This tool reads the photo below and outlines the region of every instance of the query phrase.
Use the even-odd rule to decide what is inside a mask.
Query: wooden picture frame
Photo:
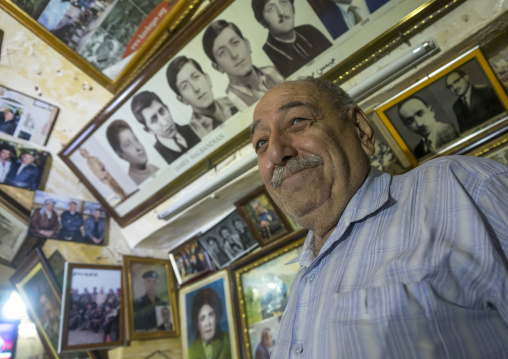
[[[1,0],[0,6],[7,12],[104,87],[114,93],[127,84],[166,40],[170,37],[168,29],[172,31],[189,19],[199,4],[201,0],[162,0],[124,1],[120,2],[108,0],[102,1],[71,1],[63,3],[52,0],[31,1],[9,0]]]
[[[1,240],[0,247],[0,263],[7,264],[13,261],[13,260],[25,241],[28,228],[28,213],[25,209],[10,198],[9,196],[5,195],[0,190],[0,236]]]
[[[479,48],[475,47],[429,75],[401,93],[376,108],[376,112],[411,162],[414,167],[420,162],[442,154],[456,152],[467,144],[477,140],[505,122],[504,117],[508,108],[508,97]],[[463,103],[462,97],[466,97],[467,105]]]
[[[258,243],[251,231],[249,231],[247,225],[238,212],[234,210],[222,219],[211,228],[198,236],[199,243],[206,251],[213,261],[217,268],[222,269],[245,255],[251,251],[258,247]]]
[[[70,351],[111,348],[125,345],[124,297],[123,293],[122,270],[121,266],[75,263],[66,262],[65,266],[62,310],[58,348],[59,353]],[[92,288],[96,288],[98,294],[94,302]],[[105,289],[101,293],[101,288]]]
[[[10,279],[11,284],[16,287],[25,305],[30,316],[36,327],[42,344],[48,356],[53,359],[64,358],[97,358],[95,354],[91,351],[85,352],[86,351],[64,354],[57,353],[59,339],[61,308],[61,293],[48,265],[47,261],[41,249],[37,248],[17,270]]]
[[[208,254],[200,244],[198,240],[198,234],[170,251],[169,256],[175,275],[179,285],[182,286],[213,271],[214,267],[212,262]]]
[[[236,289],[238,309],[241,327],[241,336],[243,341],[244,355],[247,359],[257,358],[256,353],[258,350],[260,354],[268,352],[270,339],[276,342],[280,319],[287,303],[287,298],[289,294],[289,290],[299,268],[299,263],[285,264],[295,258],[301,251],[307,232],[302,230],[290,235],[282,246],[266,248],[231,269],[234,274],[234,285]]]
[[[179,335],[179,327],[176,298],[176,290],[173,279],[173,274],[170,269],[170,262],[167,260],[148,258],[129,256],[124,256],[123,261],[126,274],[126,293],[129,327],[129,339],[146,339],[166,337],[175,337]],[[153,301],[149,298],[153,296]]]
[[[278,207],[269,195],[264,185],[259,187],[235,203],[236,208],[243,218],[259,243],[263,246],[282,238],[292,231],[292,227],[284,213]]]
[[[204,358],[202,340],[212,340],[212,348],[221,347],[221,357],[235,359],[239,358],[235,315],[231,298],[230,279],[227,271],[220,271],[188,285],[180,289],[179,295],[180,315],[182,330],[182,359]],[[203,329],[198,328],[197,317],[201,314],[209,322],[203,325]],[[214,358],[218,353],[212,352]]]
[[[208,6],[174,38],[132,83],[103,109],[59,154],[110,214],[123,227],[149,211],[249,142],[249,127],[254,104],[264,91],[283,79],[263,49],[268,31],[254,19],[250,3],[244,1],[218,0]],[[333,44],[287,77],[303,75],[321,76],[343,82],[344,76],[336,74],[336,68],[349,75],[373,62],[394,45],[398,46],[401,32],[410,37],[415,29],[420,29],[446,13],[462,1],[445,1],[441,2],[421,0],[389,1],[375,11],[364,21],[337,38],[333,39],[307,0],[295,2],[295,23],[308,29],[312,28]],[[244,56],[241,63],[254,70],[261,89],[253,91],[234,90],[235,80],[230,87],[225,67],[217,64],[212,49],[215,42],[212,34],[203,41],[204,34],[220,20],[233,22],[246,37],[241,41]],[[118,135],[120,125],[129,128],[133,138],[143,146],[143,174],[132,173],[132,165],[118,149],[114,149],[107,137],[108,127]],[[200,89],[208,94],[203,102],[187,94],[181,95],[176,83],[177,76],[185,71],[178,63],[190,59],[200,62],[188,65],[186,69],[196,69],[201,75]],[[151,105],[163,108],[160,122],[169,123],[169,127],[157,128],[158,120],[146,127],[148,112],[141,113]],[[203,115],[200,109],[213,100],[214,109],[220,108],[218,119]],[[228,71],[234,79],[234,70],[229,65]],[[85,148],[88,158],[79,154]],[[101,174],[96,168],[102,168]]]

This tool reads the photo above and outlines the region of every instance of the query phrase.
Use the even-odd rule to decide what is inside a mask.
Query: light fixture
[[[26,308],[20,296],[17,292],[13,291],[8,299],[5,303],[2,312],[4,318],[12,320],[17,320],[22,318],[26,313]]]

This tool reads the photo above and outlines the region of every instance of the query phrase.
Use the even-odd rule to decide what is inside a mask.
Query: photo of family
[[[213,270],[213,265],[208,254],[198,242],[197,237],[193,237],[170,252],[169,257],[176,277],[179,284],[182,285],[192,280]]]

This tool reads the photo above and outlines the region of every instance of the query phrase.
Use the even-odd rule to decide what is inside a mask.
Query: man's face
[[[76,203],[72,202],[71,202],[69,206],[70,213],[71,212],[76,212],[77,207]]]
[[[52,320],[55,317],[56,313],[54,313],[52,306],[48,298],[45,294],[44,294],[40,296],[39,301],[39,302],[41,306],[41,310],[48,320]]]
[[[221,231],[221,235],[223,239],[227,240],[229,239],[231,235],[229,230],[228,229],[224,229]]]
[[[265,211],[264,207],[258,202],[254,202],[252,205],[253,208],[256,214],[260,215],[264,213]]]
[[[0,158],[1,160],[5,161],[10,158],[11,154],[11,150],[10,152],[8,149],[4,149],[0,150]]]
[[[218,245],[216,241],[212,239],[211,239],[209,240],[208,241],[208,246],[210,247],[211,251],[215,251],[214,252],[218,250]]]
[[[198,109],[204,109],[212,105],[214,101],[211,82],[209,76],[199,71],[191,62],[187,62],[179,71],[176,78],[176,84],[183,102],[184,103]]]
[[[248,40],[241,38],[231,27],[227,27],[216,37],[212,49],[218,70],[232,77],[242,77],[247,75],[253,70],[250,45]]]
[[[89,157],[89,154],[87,150],[83,148],[80,148],[79,151],[80,153],[85,159]]]
[[[272,331],[267,331],[263,337],[263,343],[266,348],[269,348],[274,345],[273,336],[271,332]]]
[[[94,216],[95,220],[98,220],[99,219],[101,215],[101,211],[99,210],[94,210],[93,218]]]
[[[209,342],[215,336],[216,320],[216,316],[214,311],[212,307],[208,304],[204,304],[201,308],[198,314],[198,330],[200,334],[201,339],[205,342]]]
[[[469,77],[466,75],[462,76],[458,73],[456,72],[452,72],[446,79],[446,85],[452,92],[458,96],[462,96],[465,95],[470,85],[469,81]]]
[[[14,117],[14,115],[12,111],[8,110],[7,109],[4,113],[4,117],[5,121],[9,121],[13,119]]]
[[[264,7],[263,13],[263,17],[266,23],[266,26],[271,34],[275,36],[288,33],[294,29],[294,11],[293,4],[288,0],[268,0]]]
[[[161,310],[162,316],[164,323],[170,323],[170,314],[168,309],[166,308],[164,308]]]
[[[52,211],[54,207],[54,203],[52,202],[48,202],[45,206],[45,208],[47,212],[51,212]]]
[[[151,295],[156,295],[158,289],[159,281],[157,278],[149,277],[144,279],[144,283],[146,292],[146,294]]]
[[[323,213],[335,213],[338,218],[367,175],[370,167],[368,156],[374,153],[372,129],[363,113],[356,106],[349,110],[346,118],[341,119],[331,102],[315,89],[313,85],[301,81],[281,84],[270,90],[260,101],[254,111],[254,121],[252,129],[252,143],[258,156],[259,171],[266,187],[272,198],[282,209],[301,225],[307,228],[314,225],[323,218]],[[280,184],[272,183],[273,173],[280,173]],[[312,159],[303,164],[302,159]]]
[[[235,221],[234,224],[235,227],[238,231],[243,232],[244,228],[243,223],[239,221]]]
[[[27,153],[26,153],[22,155],[21,160],[21,161],[24,165],[28,165],[34,162],[35,158],[31,154]]]
[[[146,164],[148,160],[144,147],[139,140],[133,133],[131,130],[125,129],[118,132],[118,138],[120,147],[120,151],[116,151],[119,157],[125,160],[133,165],[139,165],[141,166]]]
[[[399,111],[399,114],[403,123],[413,132],[425,138],[429,136],[436,123],[434,111],[431,106],[426,106],[420,99],[411,99],[402,105]]]
[[[153,101],[150,106],[142,110],[141,114],[145,120],[146,127],[154,134],[159,137],[166,138],[173,138],[176,134],[177,131],[176,126],[172,118],[171,114],[166,106],[162,104],[157,101]]]

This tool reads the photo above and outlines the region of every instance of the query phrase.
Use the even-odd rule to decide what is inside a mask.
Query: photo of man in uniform
[[[133,303],[134,319],[134,329],[137,331],[150,331],[158,329],[156,315],[156,306],[167,306],[167,303],[161,299],[157,297],[157,295],[159,288],[159,274],[153,270],[148,270],[143,273],[142,278],[145,290],[145,294],[138,298],[134,299]]]
[[[128,174],[135,183],[139,185],[155,173],[159,169],[154,165],[148,163],[148,158],[144,147],[132,130],[130,126],[124,120],[115,120],[109,124],[106,131],[106,136],[110,145],[118,156],[129,163],[129,169]]]
[[[144,91],[135,95],[131,104],[131,109],[135,117],[144,127],[144,130],[154,135],[156,139],[155,148],[166,161],[169,165],[180,156],[201,141],[189,125],[179,125],[175,123],[168,108],[155,93],[148,91]]]
[[[77,212],[77,204],[74,200],[69,203],[69,209],[63,212],[61,216],[61,223],[62,227],[59,232],[58,239],[62,240],[73,241],[82,241],[82,236],[81,227],[84,223],[82,214],[79,212]]]
[[[400,118],[403,124],[411,131],[419,136],[420,140],[414,148],[413,152],[418,159],[427,154],[436,152],[437,149],[457,138],[459,135],[455,128],[451,124],[440,122],[435,119],[435,113],[432,106],[422,99],[416,96],[410,96],[399,103],[397,109]]]
[[[238,112],[238,108],[234,105],[228,97],[214,98],[211,81],[209,75],[204,73],[199,63],[192,59],[183,56],[179,56],[172,61],[167,68],[166,74],[168,83],[170,87],[175,93],[179,101],[192,107],[193,111],[189,124],[193,130],[200,139],[209,133],[233,115]]]
[[[282,76],[286,77],[292,74],[304,65],[309,62],[331,46],[331,42],[317,29],[313,26],[309,24],[302,25],[295,27],[295,15],[294,0],[252,0],[251,4],[256,20],[264,27],[268,29],[269,33],[268,37],[263,47],[263,49]]]
[[[258,228],[263,239],[269,239],[274,236],[282,232],[283,228],[281,221],[277,215],[273,210],[265,208],[259,200],[255,200],[251,202],[251,206],[254,211],[256,215],[256,224]]]
[[[29,231],[30,235],[41,238],[57,238],[57,236],[59,225],[58,217],[56,211],[54,210],[55,200],[47,198],[49,199],[44,200],[42,207],[34,210],[31,216],[30,221],[30,227]]]
[[[453,110],[456,116],[459,126],[460,133],[465,132],[474,127],[492,118],[493,117],[506,111],[496,94],[493,88],[489,86],[479,85],[474,85],[470,82],[469,75],[461,69],[457,69],[448,74],[445,81],[446,87],[459,98],[453,103]]]
[[[35,163],[34,164],[36,153],[34,150],[23,150],[20,160],[10,166],[10,170],[6,177],[5,183],[12,186],[33,190],[36,190],[39,184],[40,178],[40,173],[39,169]]]
[[[160,331],[169,331],[173,330],[173,326],[172,324],[170,311],[169,307],[164,307],[160,309],[160,313],[163,320],[163,322],[156,328]]]
[[[262,97],[265,92],[283,80],[279,72],[272,66],[268,66],[259,68],[253,65],[251,55],[251,47],[248,39],[244,38],[240,30],[234,23],[223,20],[218,20],[211,23],[206,29],[202,38],[204,51],[212,62],[212,66],[218,71],[227,75],[229,79],[229,83],[226,92],[231,100],[239,110],[244,110],[253,104]]]

